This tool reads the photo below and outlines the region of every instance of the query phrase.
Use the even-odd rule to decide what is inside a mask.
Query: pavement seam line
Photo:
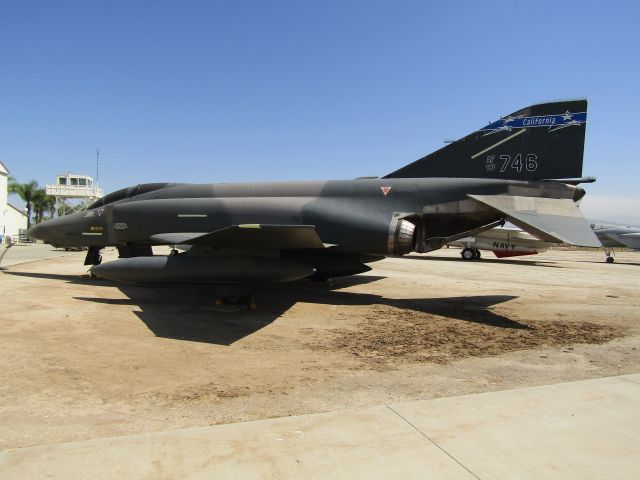
[[[631,383],[635,385],[640,385],[640,382],[639,382],[632,380],[619,376],[615,378]]]
[[[58,255],[60,256],[47,257],[39,259],[25,260],[27,261],[12,264],[4,266],[3,268],[7,269],[11,267],[18,266],[20,266],[28,264],[42,261],[47,260],[53,260],[58,258],[62,258],[70,256],[76,253],[77,252],[67,252],[69,253]]]
[[[419,428],[398,412],[391,407],[390,405],[385,406],[405,422],[409,425],[421,435],[435,446],[460,466],[478,480],[482,479],[472,471],[437,443],[423,432]]]

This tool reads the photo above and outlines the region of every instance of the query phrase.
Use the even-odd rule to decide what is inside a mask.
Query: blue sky
[[[0,1],[0,158],[19,181],[53,182],[55,175],[66,171],[95,174],[95,147],[101,148],[100,184],[107,192],[127,185],[156,181],[215,182],[341,178],[386,174],[443,145],[445,139],[460,137],[506,114],[535,102],[584,96],[590,99],[584,174],[598,176],[598,183],[588,186],[590,197],[618,213],[640,211],[638,135],[634,130],[640,82],[637,29],[640,8],[637,2],[555,1],[520,2],[336,1]]]

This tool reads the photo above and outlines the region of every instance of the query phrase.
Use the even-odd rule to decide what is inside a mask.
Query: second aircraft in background
[[[554,245],[547,242],[543,241],[528,233],[517,228],[494,228],[480,233],[474,236],[467,237],[450,243],[448,245],[462,248],[461,254],[462,260],[468,260],[479,259],[481,256],[480,250],[486,250],[491,251],[499,258],[536,254],[547,250],[550,245]]]

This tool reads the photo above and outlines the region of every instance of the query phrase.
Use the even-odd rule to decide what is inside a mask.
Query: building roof
[[[10,172],[6,166],[4,165],[2,161],[0,161],[0,174],[3,174],[8,176],[10,173]]]
[[[81,174],[66,172],[68,173],[64,173],[57,175],[57,178],[66,177],[75,177],[93,179],[91,176],[83,174]]]
[[[7,205],[15,210],[26,217],[27,215],[24,211],[13,205],[9,203],[7,203]]]

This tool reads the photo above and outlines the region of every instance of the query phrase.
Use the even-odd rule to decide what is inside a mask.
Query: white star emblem
[[[562,116],[563,120],[568,121],[572,120],[573,116],[569,111],[565,111],[567,112],[563,115]]]

